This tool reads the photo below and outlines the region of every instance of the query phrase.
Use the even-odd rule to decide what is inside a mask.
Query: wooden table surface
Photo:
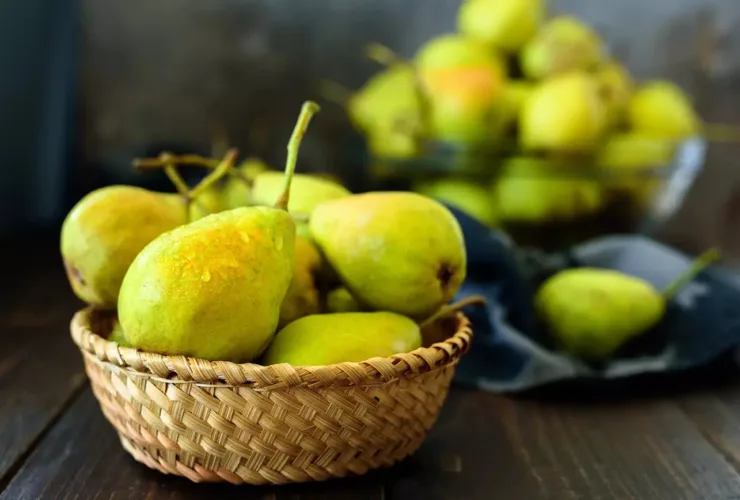
[[[135,462],[123,451],[113,430],[103,416],[89,388],[80,356],[69,336],[68,324],[74,311],[81,305],[71,294],[63,274],[54,239],[22,239],[0,249],[7,286],[0,305],[0,500],[65,498],[86,499],[182,499],[199,498],[280,499],[462,499],[536,500],[541,499],[662,499],[740,499],[740,381],[731,370],[704,372],[693,377],[647,382],[625,391],[620,400],[580,402],[551,398],[510,398],[454,386],[439,420],[422,448],[412,457],[393,468],[350,479],[275,488],[221,485],[199,485],[155,472]]]

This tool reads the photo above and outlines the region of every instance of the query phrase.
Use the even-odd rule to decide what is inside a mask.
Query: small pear
[[[600,66],[596,72],[595,77],[599,85],[599,92],[605,104],[607,111],[607,120],[610,126],[615,127],[621,126],[626,119],[626,112],[633,90],[634,83],[625,67],[616,61],[609,61]]]
[[[604,46],[594,31],[577,18],[567,15],[562,15],[553,18],[546,22],[536,36],[524,45],[520,54],[520,65],[525,76],[534,80],[544,79],[575,70],[589,70],[596,67],[604,58]]]
[[[243,207],[211,215],[161,235],[145,247],[136,258],[124,278],[118,304],[120,322],[130,343],[139,349],[173,355],[184,355],[210,360],[249,361],[259,356],[270,342],[278,324],[281,307],[293,277],[295,257],[295,225],[287,209],[298,147],[311,116],[318,110],[318,106],[308,101],[304,106],[289,144],[283,191],[274,207]],[[235,155],[233,151],[226,161],[230,163]]]
[[[666,81],[658,80],[647,83],[637,90],[630,101],[628,107],[628,124],[634,130],[645,134],[663,138],[681,140],[698,133],[701,128],[701,121],[694,110],[688,97],[676,84]]]
[[[478,67],[490,65],[492,59],[496,58],[496,52],[478,40],[457,34],[445,34],[432,39],[422,46],[417,52],[414,58],[415,66],[423,73],[432,70],[469,67]]]
[[[503,223],[510,222],[536,223],[545,221],[570,220],[578,217],[592,214],[603,208],[606,200],[604,192],[600,184],[593,180],[569,176],[569,172],[562,172],[558,165],[544,160],[524,157],[513,157],[506,161],[499,176],[494,181],[493,189],[494,207]]]
[[[123,347],[133,347],[126,338],[120,323],[116,321],[110,335],[107,340],[111,342],[114,342]]]
[[[301,317],[319,312],[319,292],[317,288],[316,277],[321,271],[322,263],[321,256],[313,245],[305,238],[297,236],[295,240],[295,257],[293,277],[290,286],[281,306],[278,329]]]
[[[467,257],[461,229],[453,214],[443,205],[432,199],[412,192],[369,192],[326,202],[314,209],[309,220],[311,233],[327,261],[350,291],[359,301],[370,308],[395,312],[415,318],[428,316],[454,296],[465,278]]]
[[[458,11],[457,25],[460,32],[504,52],[513,53],[517,51],[527,42],[535,36],[544,18],[545,10],[542,0],[465,0]]]
[[[228,178],[223,188],[221,197],[224,209],[230,209],[253,205],[250,186],[255,176],[263,171],[268,170],[268,166],[262,161],[256,158],[248,158],[235,168],[235,172]]]
[[[519,120],[520,141],[524,149],[572,152],[583,152],[595,149],[605,129],[607,122],[606,106],[599,96],[599,87],[592,75],[580,71],[559,75],[541,83],[534,91],[523,108]]]
[[[394,354],[412,351],[420,347],[422,340],[419,326],[412,320],[401,315],[385,312],[359,312],[310,315],[292,322],[277,334],[263,357],[263,364],[268,365],[286,363],[296,366],[322,366],[348,362],[361,362],[376,357],[386,357]]]
[[[361,311],[362,308],[346,287],[341,286],[328,292],[326,300],[326,306],[327,312],[331,313],[354,312]]]
[[[432,180],[428,180],[416,183],[413,187],[414,191],[455,207],[477,219],[481,222],[490,226],[496,225],[497,219],[491,192],[485,185],[461,178],[447,177]]]
[[[101,309],[115,309],[120,288],[127,270],[138,253],[151,241],[161,234],[187,222],[187,216],[184,201],[176,195],[157,193],[139,187],[116,185],[98,189],[84,196],[71,210],[63,222],[60,238],[61,252],[69,281],[75,294],[84,301]]]

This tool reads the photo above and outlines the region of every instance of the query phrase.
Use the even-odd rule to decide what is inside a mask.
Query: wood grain
[[[663,401],[645,401],[615,405],[555,405],[504,400],[500,407],[500,415],[508,430],[510,440],[526,462],[544,497],[555,499],[629,499],[644,500],[673,498],[691,500],[740,498],[740,476],[730,463],[706,440],[689,418],[672,403]]]
[[[0,259],[7,264],[5,276],[13,286],[13,293],[3,297],[0,313],[0,447],[0,485],[7,481],[6,475],[13,470],[50,423],[59,415],[72,395],[84,384],[85,378],[79,353],[70,340],[68,324],[79,303],[69,290],[60,262],[53,259],[49,240],[24,241],[24,245],[6,245],[0,252]]]

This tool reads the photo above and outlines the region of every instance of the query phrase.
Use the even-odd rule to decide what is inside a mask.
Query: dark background
[[[64,214],[81,195],[99,185],[121,182],[154,185],[162,179],[136,174],[130,166],[132,157],[156,153],[163,148],[208,153],[213,136],[221,129],[242,153],[261,156],[274,165],[282,163],[284,147],[302,100],[319,98],[315,87],[319,78],[329,78],[354,88],[378,68],[362,56],[362,46],[376,40],[409,57],[427,38],[453,29],[459,0],[209,0],[80,0],[76,1],[28,0],[4,4],[0,18],[0,59],[4,68],[0,83],[1,135],[0,230],[5,236],[24,230],[55,230]],[[591,24],[638,79],[664,77],[674,80],[690,93],[703,117],[710,122],[735,123],[740,122],[740,2],[733,0],[553,0],[549,11],[574,13]],[[729,255],[740,255],[740,239],[736,237],[740,210],[740,171],[735,162],[740,145],[711,145],[706,170],[692,190],[684,208],[661,233],[666,240],[692,252],[720,243]],[[304,171],[325,171],[337,174],[357,190],[363,187],[362,165],[354,153],[353,135],[341,108],[325,103],[302,148],[299,168]]]

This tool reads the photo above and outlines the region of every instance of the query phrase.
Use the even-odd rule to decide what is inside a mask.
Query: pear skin
[[[513,53],[519,50],[522,46],[536,35],[544,17],[544,10],[543,0],[465,0],[458,11],[457,25],[459,31],[492,47],[507,53]]]
[[[221,196],[224,209],[230,209],[254,205],[251,195],[251,189],[250,184],[258,173],[265,171],[269,168],[265,163],[256,158],[249,158],[235,168],[235,175],[230,176],[225,182]]]
[[[416,183],[413,187],[414,191],[446,203],[463,211],[487,225],[493,226],[498,222],[491,192],[485,185],[461,178],[450,177],[437,179]]]
[[[342,286],[329,291],[326,298],[326,308],[329,313],[352,312],[357,312],[362,310],[361,306],[351,294],[347,288]]]
[[[290,213],[309,215],[316,206],[325,201],[346,197],[351,194],[345,187],[332,181],[307,174],[295,174],[293,181],[288,209]],[[254,180],[252,198],[255,204],[262,205],[270,205],[279,195],[283,186],[283,172],[267,171],[257,175]]]
[[[164,234],[153,241],[137,256],[124,279],[118,304],[120,322],[130,343],[139,349],[171,355],[184,355],[210,360],[249,361],[259,356],[269,342],[277,327],[281,305],[287,293],[293,274],[295,235],[295,225],[287,212],[269,207],[245,207],[211,215]]]
[[[281,306],[278,329],[301,317],[319,312],[319,293],[315,277],[320,273],[322,266],[321,256],[314,246],[305,238],[297,236],[295,240],[295,260],[293,277],[290,286]]]
[[[87,194],[73,207],[63,222],[60,238],[61,252],[69,281],[75,294],[86,303],[102,309],[115,309],[118,298],[120,287],[127,270],[138,253],[150,242],[161,234],[187,222],[185,202],[176,195],[157,193],[137,187],[116,185],[102,188]]]
[[[263,365],[286,363],[296,366],[321,366],[345,362],[360,362],[375,357],[385,357],[395,354],[414,350],[421,346],[422,339],[419,326],[409,318],[389,312],[356,312],[314,315],[307,316],[291,323],[278,333],[263,357]]]
[[[656,137],[681,140],[699,132],[701,128],[701,121],[693,108],[688,96],[677,86],[672,82],[657,80],[646,83],[636,91],[629,102],[627,111],[628,123],[632,130]]]
[[[226,209],[221,192],[217,187],[213,186],[198,196],[196,200],[190,204],[189,211],[189,220],[194,221],[202,218],[208,215],[222,211]]]
[[[354,195],[323,203],[314,209],[310,219],[310,231],[324,256],[348,289],[360,302],[372,309],[391,311],[415,318],[423,318],[431,314],[455,295],[465,278],[467,258],[461,229],[458,222],[448,209],[433,199],[412,192],[373,192]]]

